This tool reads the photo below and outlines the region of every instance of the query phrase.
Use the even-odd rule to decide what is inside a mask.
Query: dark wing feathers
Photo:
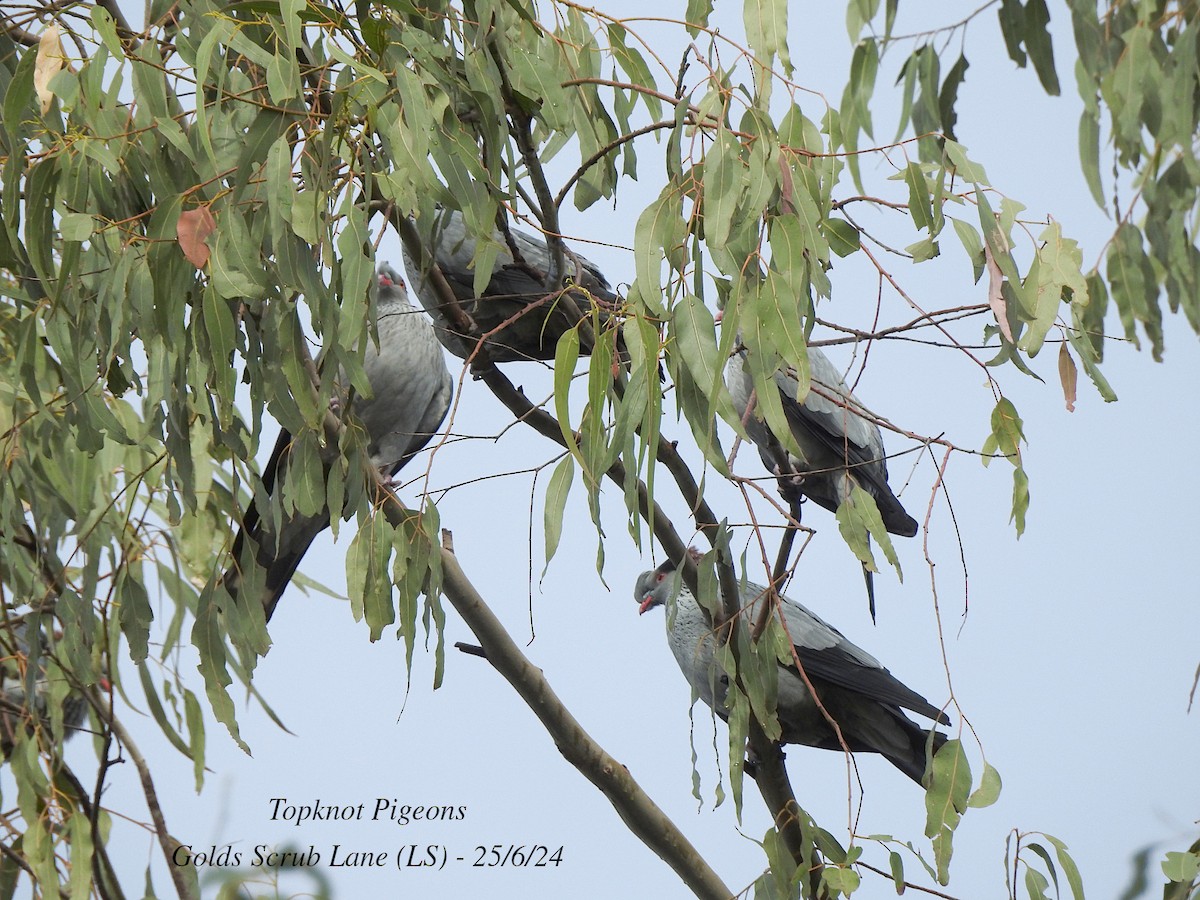
[[[819,679],[854,692],[872,700],[906,709],[947,725],[951,723],[946,714],[897,679],[886,669],[866,666],[847,652],[842,644],[835,647],[817,650],[796,646],[797,655],[809,679]]]

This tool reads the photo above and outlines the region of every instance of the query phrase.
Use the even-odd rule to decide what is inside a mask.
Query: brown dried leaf
[[[49,110],[54,96],[48,85],[55,75],[65,67],[66,63],[65,51],[60,38],[60,30],[57,23],[52,23],[43,33],[39,40],[34,69],[34,85],[43,115]]]
[[[1077,395],[1077,386],[1078,374],[1077,367],[1065,342],[1060,345],[1058,365],[1067,411],[1074,412]]]
[[[994,314],[1002,334],[1009,343],[1016,343],[1007,319],[1007,304],[1003,294],[1004,276],[992,253],[990,246],[985,241],[984,251],[987,270],[989,275],[988,302]]]
[[[177,224],[177,239],[182,250],[189,261],[198,269],[203,269],[209,260],[210,249],[205,242],[207,237],[216,230],[215,220],[207,206],[203,206],[181,212]]]

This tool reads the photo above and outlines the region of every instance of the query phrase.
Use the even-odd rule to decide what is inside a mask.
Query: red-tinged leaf
[[[209,260],[210,250],[205,240],[216,230],[216,222],[207,206],[187,210],[181,213],[177,222],[177,239],[185,256],[198,269],[203,270]]]
[[[1067,410],[1072,413],[1075,408],[1075,403],[1077,396],[1077,387],[1078,373],[1076,365],[1068,349],[1068,345],[1064,342],[1060,347],[1058,366]]]
[[[986,265],[989,277],[988,302],[993,312],[1003,336],[1010,344],[1015,342],[1008,320],[1007,307],[1003,292],[1004,277],[999,265],[994,257],[989,244],[985,242],[984,249]]]

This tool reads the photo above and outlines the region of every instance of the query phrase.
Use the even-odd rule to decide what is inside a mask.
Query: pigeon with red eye
[[[463,312],[471,318],[492,362],[554,359],[559,338],[583,320],[589,320],[594,306],[602,328],[622,302],[597,265],[565,247],[561,269],[557,269],[546,241],[513,227],[494,227],[489,239],[494,255],[489,278],[481,294],[476,292],[474,267],[479,246],[459,210],[438,209],[430,242],[430,261],[436,263]],[[415,293],[433,320],[437,337],[450,352],[461,359],[471,359],[479,339],[462,331],[444,308],[429,271],[405,251],[405,265],[414,276]],[[592,349],[585,343],[580,350],[585,356]]]
[[[947,740],[941,732],[920,727],[903,713],[906,709],[943,724],[949,724],[948,716],[890,674],[880,663],[807,608],[781,595],[780,611],[796,655],[827,713],[837,722],[846,745],[852,752],[877,752],[919,785],[926,769],[926,745],[931,735],[934,752]],[[713,655],[717,645],[711,621],[677,573],[675,564],[670,561],[638,577],[635,589],[640,614],[658,606],[667,607],[668,644],[695,694],[726,720],[725,703],[729,679]],[[844,747],[793,663],[778,669],[777,712],[782,731],[781,742],[839,751]],[[740,599],[746,623],[754,622],[768,589],[748,582]]]
[[[378,267],[376,303],[378,346],[370,342],[364,354],[363,367],[371,389],[370,396],[355,395],[349,404],[350,412],[367,432],[370,460],[384,476],[394,476],[438,431],[450,407],[454,384],[429,320],[409,302],[406,285],[399,273],[386,263]],[[239,595],[247,568],[256,566],[266,574],[261,599],[268,621],[313,539],[331,523],[328,508],[313,516],[283,513],[277,531],[253,503],[247,512],[232,550],[234,562],[223,577],[224,586],[235,599]],[[264,492],[271,495],[287,474],[288,455],[294,439],[286,429],[281,432],[263,475]],[[340,386],[336,406],[343,406],[349,390]]]

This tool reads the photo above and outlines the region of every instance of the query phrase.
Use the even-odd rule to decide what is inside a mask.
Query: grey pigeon
[[[51,684],[43,661],[32,671],[30,665],[30,648],[27,633],[27,622],[22,620],[0,623],[0,754],[6,760],[11,754],[19,733],[23,729],[31,734],[39,730],[46,735],[51,734],[52,720],[50,705]],[[71,691],[62,702],[63,738],[68,739],[80,731],[86,716],[88,705],[86,698],[80,693]]]
[[[377,310],[379,347],[367,346],[363,366],[371,387],[371,396],[354,396],[350,409],[368,433],[371,462],[382,472],[393,476],[432,438],[448,413],[454,384],[429,321],[410,304],[404,280],[391,266],[382,263],[378,270]],[[234,563],[222,579],[227,590],[236,598],[246,566],[256,565],[265,571],[264,611],[268,620],[311,543],[331,522],[328,509],[311,518],[295,514],[283,521],[276,535],[255,505],[250,506],[232,549]],[[272,494],[279,479],[286,476],[287,459],[293,436],[282,430],[263,475],[264,489]],[[253,556],[246,552],[248,542],[253,549]]]
[[[483,343],[492,362],[553,359],[560,336],[577,325],[578,319],[564,301],[570,299],[583,317],[588,318],[595,304],[602,324],[621,302],[595,264],[567,249],[561,271],[555,270],[546,241],[514,228],[493,230],[492,239],[499,251],[492,268],[492,273],[482,294],[476,295],[473,263],[477,243],[467,230],[462,212],[442,209],[435,223],[430,251],[463,311],[475,322],[480,336],[489,335]],[[413,278],[418,299],[433,318],[438,339],[455,356],[468,360],[477,347],[477,338],[463,332],[446,313],[429,275],[405,250],[404,261]],[[584,343],[581,352],[588,353],[591,348]]]
[[[803,455],[799,457],[786,452],[776,436],[757,414],[752,374],[747,368],[745,347],[732,354],[725,368],[725,383],[731,394],[734,409],[742,418],[749,436],[767,469],[777,474],[780,491],[799,520],[800,504],[805,496],[834,513],[856,484],[874,498],[886,531],[909,538],[917,533],[918,524],[905,510],[888,485],[886,458],[880,427],[863,414],[866,410],[846,385],[831,361],[817,347],[808,347],[811,386],[804,402],[796,402],[798,379],[789,367],[777,369],[774,379],[791,433]],[[875,597],[872,571],[864,561],[863,568],[871,616],[875,618]]]
[[[787,461],[798,477],[788,478],[789,472],[779,472],[783,447],[754,410],[746,415],[755,386],[746,365],[746,349],[734,353],[725,367],[725,381],[732,397],[734,410],[744,418],[748,435],[756,445],[766,468],[781,475],[780,484],[786,500],[797,502],[801,494],[834,512],[849,494],[852,484],[857,484],[875,500],[887,532],[911,538],[918,531],[918,523],[908,514],[889,487],[885,451],[879,427],[863,414],[866,410],[845,384],[833,363],[816,347],[807,348],[812,386],[803,402],[796,401],[798,383],[794,372],[783,366],[774,375],[791,433],[804,456],[787,455]]]
[[[925,747],[928,734],[901,711],[907,709],[946,725],[950,723],[945,714],[898,680],[872,656],[846,639],[841,633],[800,604],[781,596],[783,618],[800,662],[826,710],[837,723],[851,752],[878,752],[917,783],[921,783],[925,767]],[[728,679],[714,657],[716,640],[708,617],[679,576],[670,560],[657,569],[640,574],[634,590],[640,613],[665,604],[678,589],[673,619],[668,614],[668,642],[681,669],[698,696],[724,719]],[[836,734],[817,706],[794,664],[779,667],[777,710],[784,742],[838,751],[843,750]],[[753,622],[767,588],[748,582],[741,598],[747,622]],[[933,731],[934,751],[946,741],[942,732]]]

